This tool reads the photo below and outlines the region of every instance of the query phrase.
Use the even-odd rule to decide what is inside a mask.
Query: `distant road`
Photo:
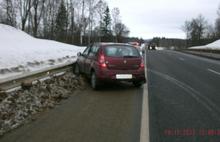
[[[150,138],[151,142],[219,142],[220,138],[220,62],[195,56],[173,51],[147,51],[148,77],[148,82],[150,118]]]

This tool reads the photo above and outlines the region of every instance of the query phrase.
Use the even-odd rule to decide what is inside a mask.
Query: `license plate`
[[[117,74],[116,77],[116,79],[132,79],[132,74]]]

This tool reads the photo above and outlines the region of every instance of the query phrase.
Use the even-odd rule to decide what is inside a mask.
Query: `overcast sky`
[[[210,24],[214,24],[214,22],[217,17],[217,10],[220,3],[220,0],[107,0],[108,3],[111,9],[114,7],[119,7],[121,16],[123,22],[129,27],[130,31],[130,36],[140,37],[147,38],[151,38],[157,36],[161,37],[178,38],[185,38],[185,33],[181,30],[181,26],[183,25],[185,20],[192,20],[190,19],[196,17],[200,14],[204,15]]]

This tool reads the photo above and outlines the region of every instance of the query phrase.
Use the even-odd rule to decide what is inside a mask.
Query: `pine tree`
[[[60,4],[60,6],[58,10],[58,13],[56,19],[56,36],[58,41],[60,41],[64,42],[66,38],[67,34],[67,28],[66,30],[68,22],[66,21],[68,21],[67,10],[65,6],[64,1],[62,0]]]
[[[110,14],[109,7],[107,7],[104,13],[104,17],[102,22],[101,25],[102,40],[105,41],[112,41],[112,37],[111,24],[111,18]]]

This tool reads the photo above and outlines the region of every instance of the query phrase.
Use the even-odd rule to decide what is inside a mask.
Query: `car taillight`
[[[107,66],[105,62],[105,56],[103,55],[101,55],[99,59],[99,64],[100,62],[101,67],[105,68]]]
[[[144,68],[145,67],[144,62],[142,59],[140,66],[140,68]]]

